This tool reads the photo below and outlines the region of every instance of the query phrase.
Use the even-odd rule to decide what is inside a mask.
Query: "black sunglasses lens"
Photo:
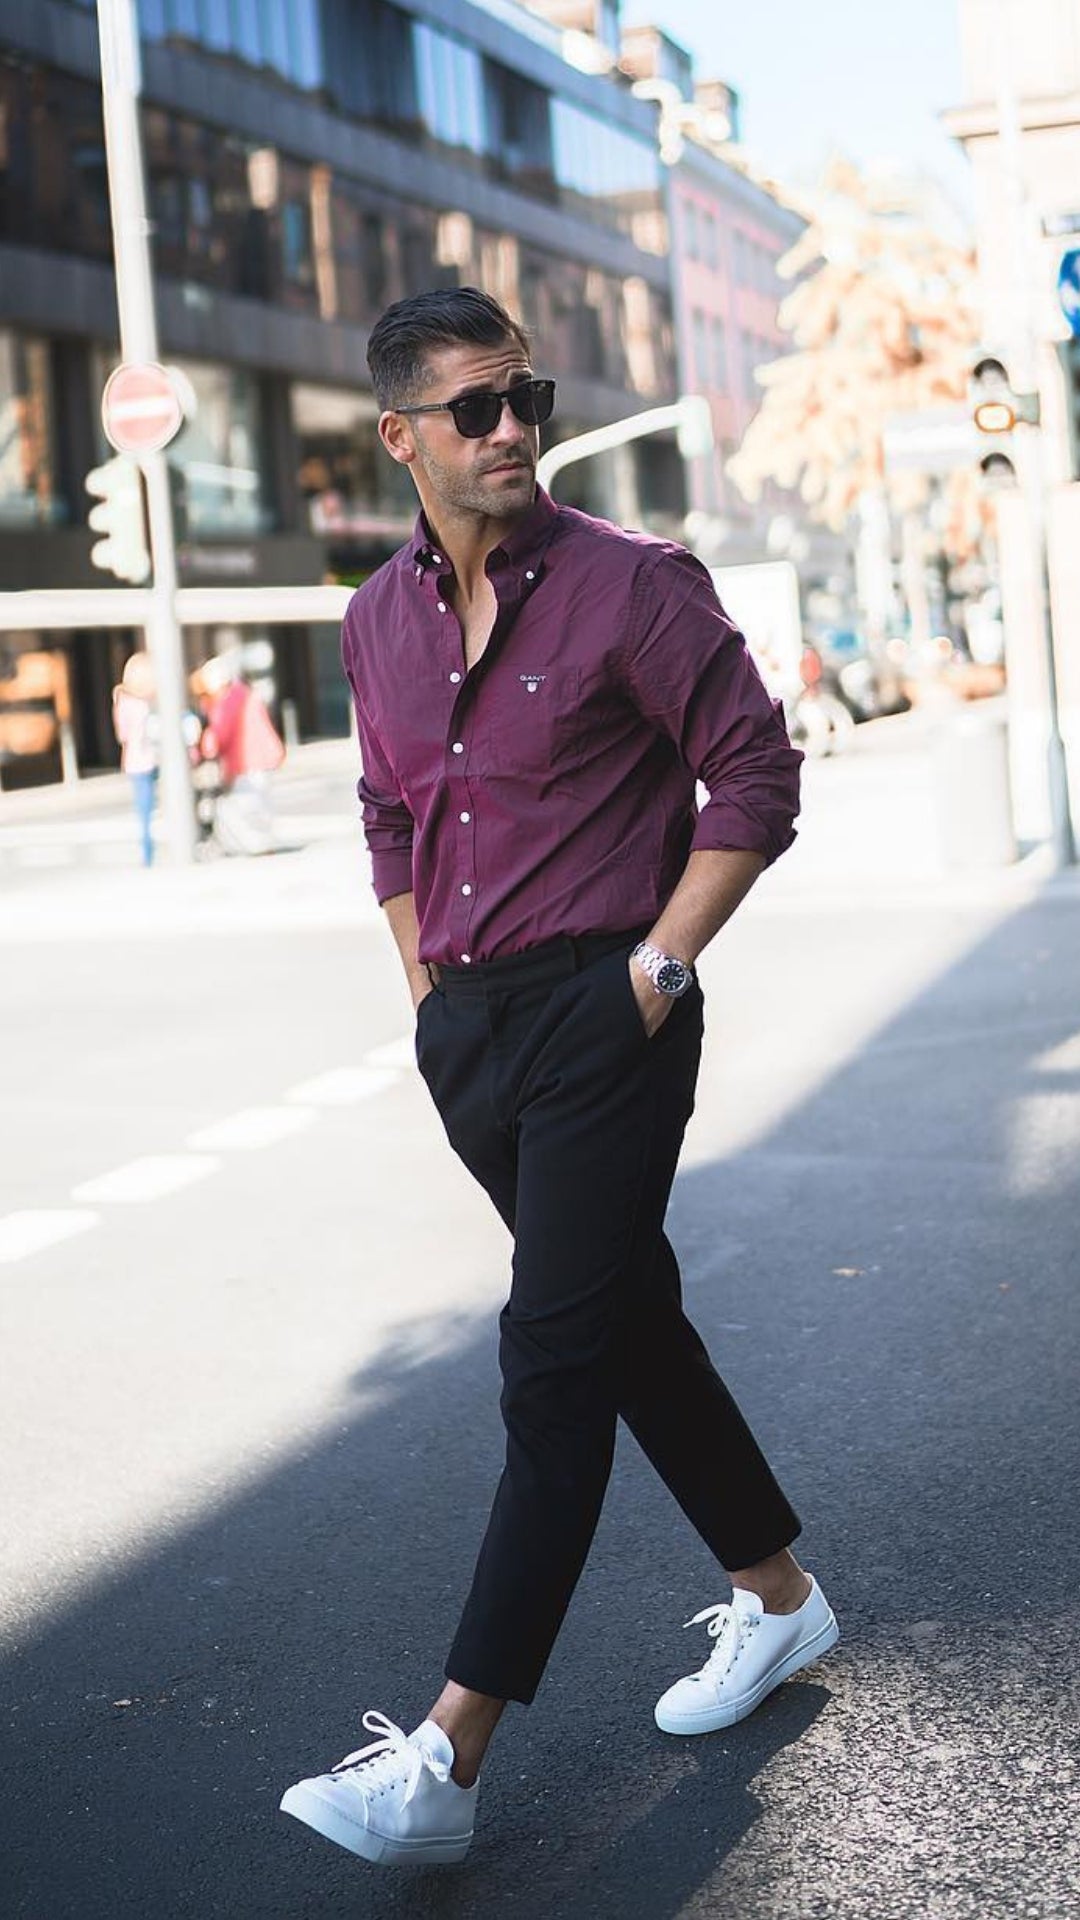
[[[546,422],[552,415],[556,384],[551,380],[532,380],[512,387],[509,392],[509,404],[517,419],[524,424],[537,425]]]
[[[484,437],[495,429],[501,416],[501,401],[498,395],[491,393],[475,393],[465,395],[450,403],[451,409],[457,430],[463,437],[472,438]]]
[[[495,430],[501,417],[503,396],[496,393],[478,392],[464,395],[449,403],[458,432],[466,438],[484,437]],[[523,424],[538,425],[547,421],[552,415],[556,383],[552,380],[521,381],[510,389],[507,396],[513,414]]]

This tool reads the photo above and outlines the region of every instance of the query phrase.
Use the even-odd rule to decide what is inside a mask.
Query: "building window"
[[[700,256],[700,246],[698,210],[693,202],[684,202],[684,242],[686,257],[691,260],[697,260]]]
[[[298,483],[307,504],[311,531],[328,536],[364,536],[410,525],[416,511],[416,494],[407,471],[388,457],[377,432],[379,408],[372,394],[296,382],[291,389],[292,418],[299,454]]]
[[[377,126],[414,131],[419,123],[412,17],[386,0],[324,0],[322,12],[324,86],[342,111]]]
[[[296,199],[284,201],[281,211],[282,249],[283,269],[286,280],[295,286],[306,289],[314,284],[314,271],[310,209],[306,202]]]
[[[139,26],[145,39],[160,41],[175,38],[235,57],[249,65],[267,67],[305,90],[322,86],[324,77],[318,0],[139,0]]]
[[[414,25],[418,105],[423,124],[433,140],[466,156],[478,156],[486,150],[483,71],[481,56],[466,44],[417,20]]]
[[[48,350],[44,341],[0,329],[0,525],[24,527],[50,525],[63,517],[62,504],[57,496],[53,455],[52,400]]]
[[[272,522],[266,499],[259,390],[256,381],[247,371],[191,361],[177,362],[194,389],[196,412],[169,448],[168,461],[175,474],[179,523],[189,538],[210,535],[250,535],[266,531]]]
[[[561,200],[567,209],[634,235],[644,219],[655,217],[659,204],[658,161],[654,147],[605,122],[597,115],[554,96],[550,104],[552,152],[555,179]]]
[[[485,115],[488,157],[494,171],[523,190],[547,197],[553,188],[553,168],[551,99],[545,89],[497,62],[485,58],[483,62]]]
[[[107,261],[112,254],[100,90],[69,75],[0,54],[0,238],[28,245],[72,252]]]
[[[726,391],[728,383],[727,348],[725,323],[721,318],[715,318],[712,323],[712,384],[718,391]]]
[[[708,323],[707,316],[700,310],[694,309],[692,315],[693,355],[693,374],[695,389],[700,392],[708,389],[711,384],[711,372]]]
[[[701,216],[701,255],[704,265],[715,272],[718,264],[718,232],[716,218],[711,212],[703,210]]]

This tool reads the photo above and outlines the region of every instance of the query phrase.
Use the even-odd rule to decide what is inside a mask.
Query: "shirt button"
[[[461,888],[461,892],[463,896],[470,896],[472,892],[472,886],[468,883],[464,883]]]
[[[535,579],[535,572],[532,570],[526,570],[525,576],[526,580],[531,581]]]
[[[446,603],[439,601],[437,604],[437,609],[441,615],[447,612],[447,608]]]
[[[431,556],[433,563],[438,566],[444,564],[441,555],[433,552]]]
[[[471,819],[471,814],[467,811],[461,812],[459,817],[462,824],[468,824]]]
[[[461,680],[462,677],[460,671],[452,671],[449,676],[450,682],[457,685]]]
[[[452,750],[454,754],[459,755],[464,752],[464,747],[462,742],[455,742],[452,746]]]
[[[462,953],[460,956],[461,963],[465,965],[471,964],[471,956],[467,953]]]

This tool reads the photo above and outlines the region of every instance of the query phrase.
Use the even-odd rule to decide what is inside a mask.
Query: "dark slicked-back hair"
[[[367,359],[378,404],[383,410],[406,406],[419,398],[430,379],[428,356],[433,351],[460,345],[496,346],[506,342],[529,354],[528,334],[491,295],[472,287],[432,290],[395,302],[383,313],[370,334]]]

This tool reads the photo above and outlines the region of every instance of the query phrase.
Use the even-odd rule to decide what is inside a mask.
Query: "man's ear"
[[[391,410],[385,410],[379,417],[378,432],[384,446],[392,458],[400,464],[409,465],[417,458],[417,451],[411,427],[405,417]]]

